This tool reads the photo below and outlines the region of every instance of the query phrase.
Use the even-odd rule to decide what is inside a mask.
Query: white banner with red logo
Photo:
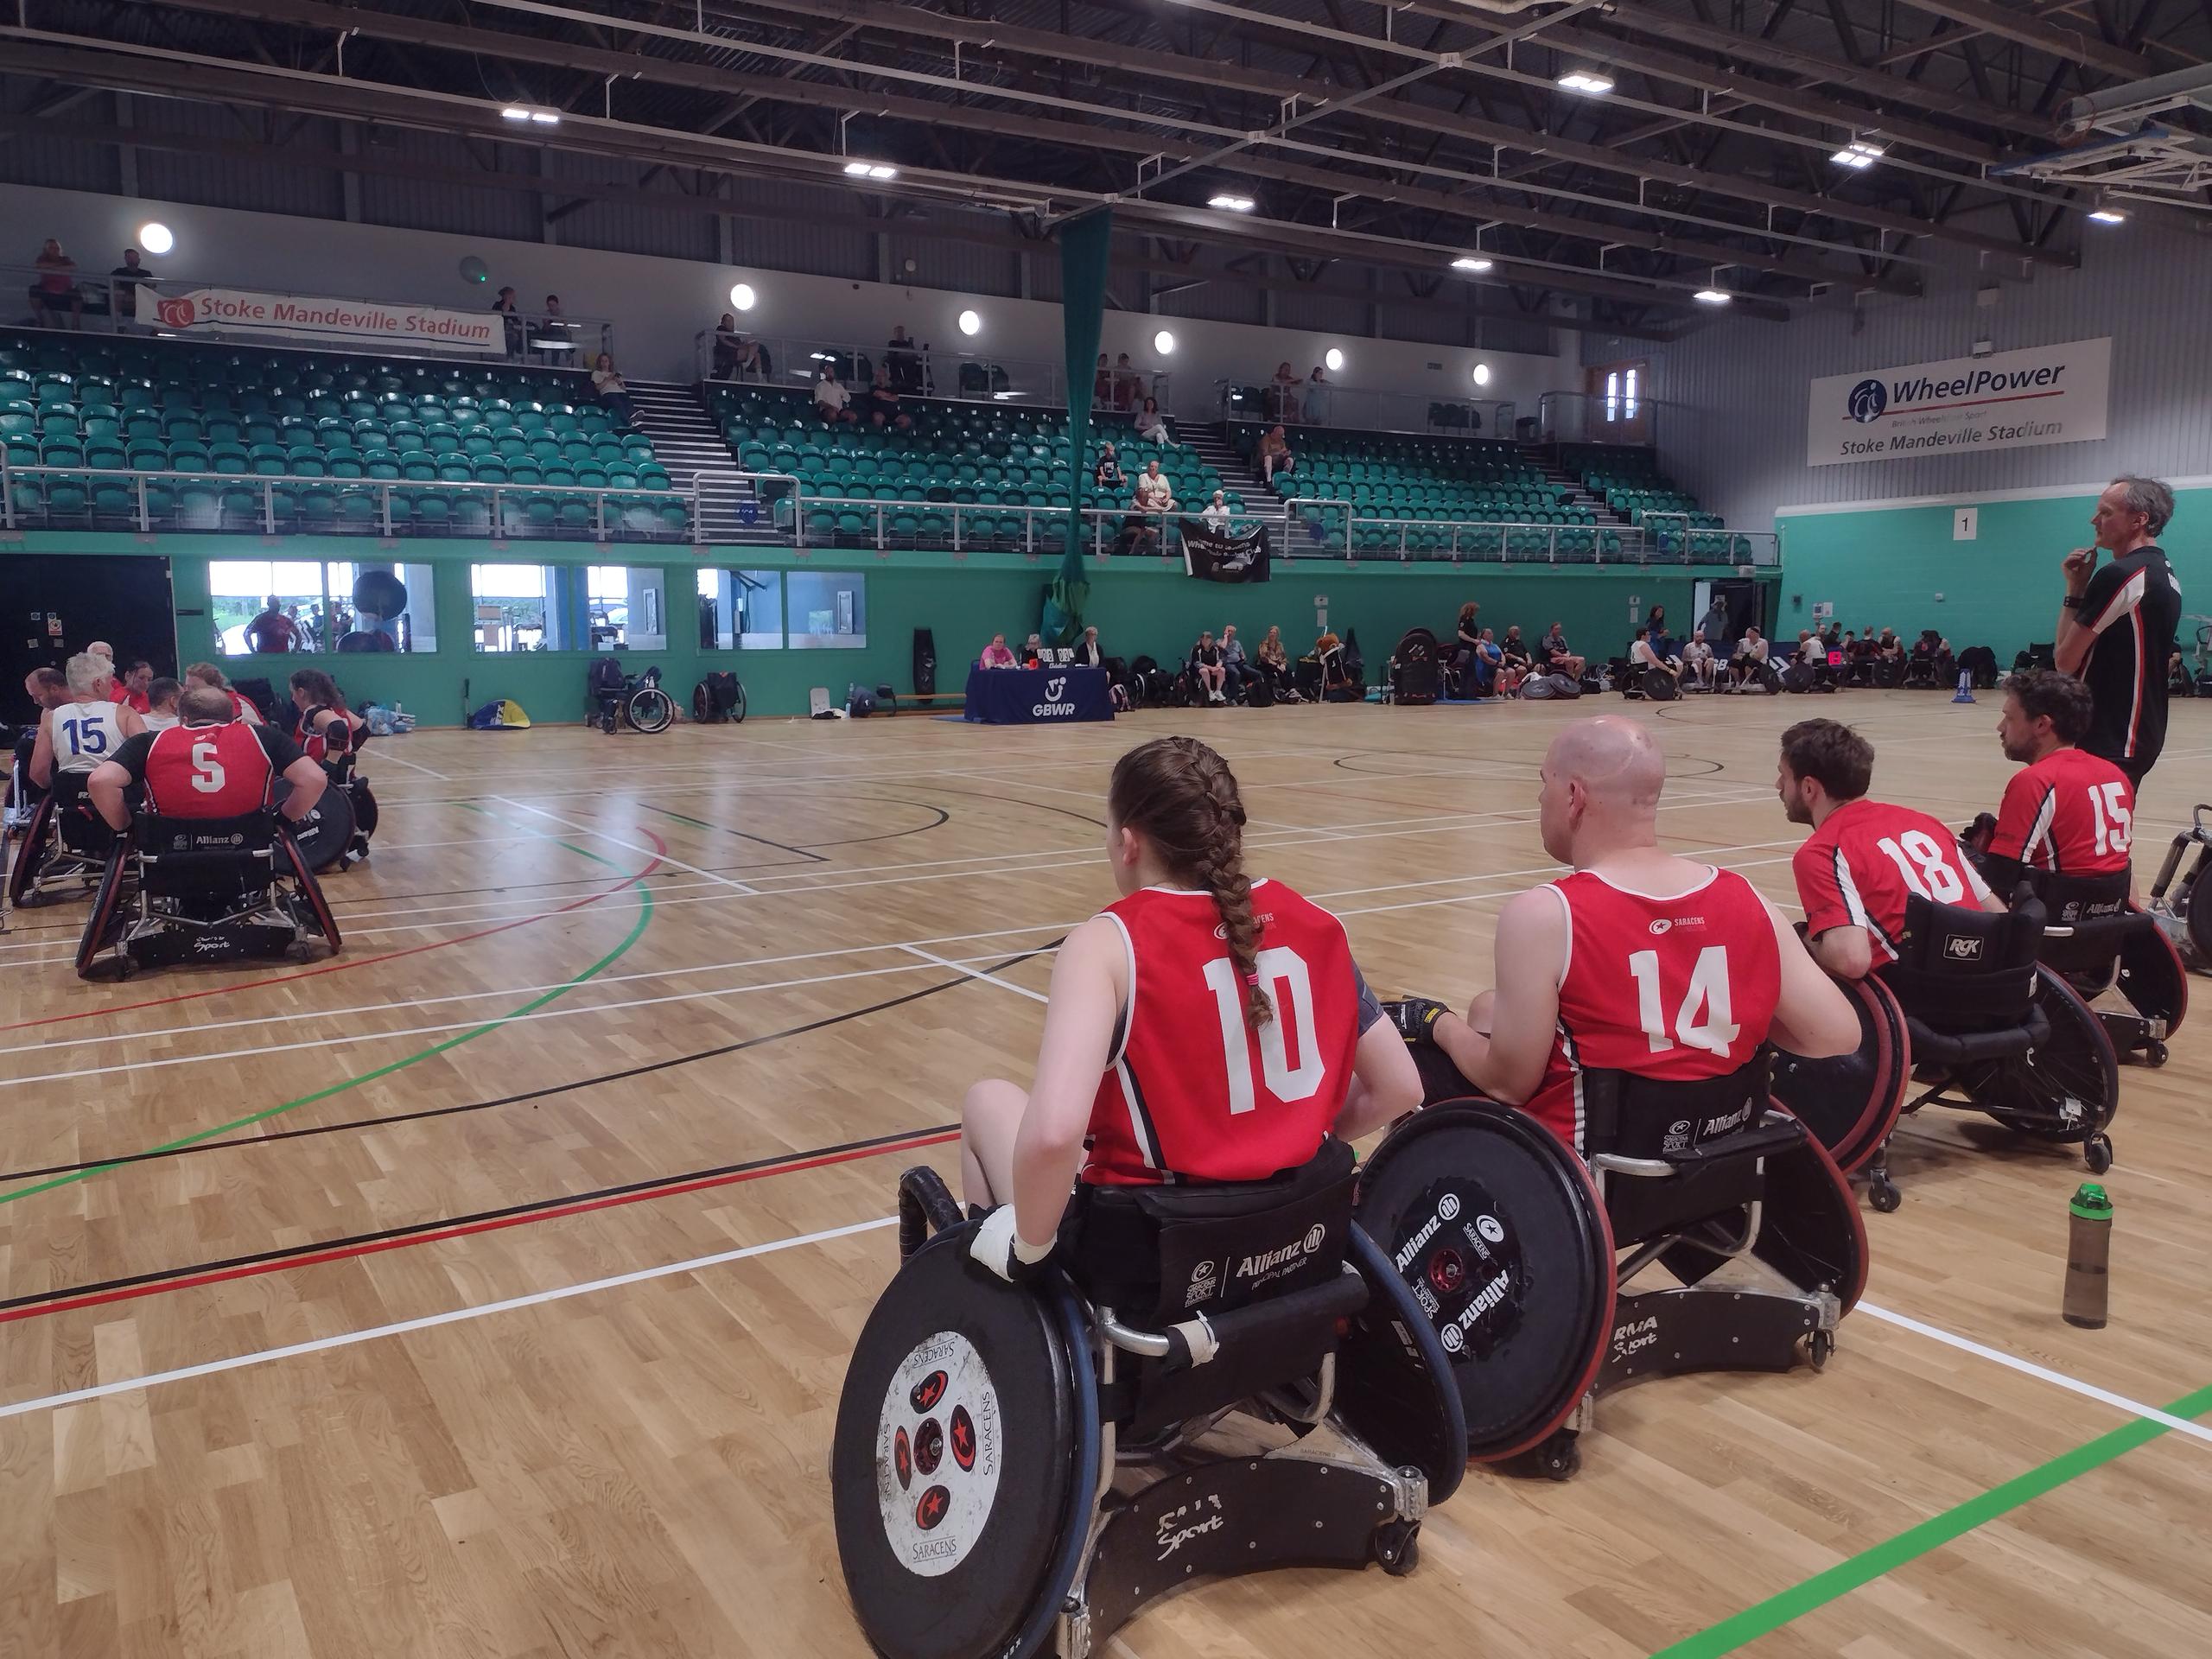
[[[265,334],[337,341],[405,345],[429,349],[505,353],[506,338],[500,316],[423,305],[335,300],[204,287],[182,293],[160,295],[153,305],[158,324],[163,329]]]

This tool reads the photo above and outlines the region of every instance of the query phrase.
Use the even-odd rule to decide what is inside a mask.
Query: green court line
[[[0,1196],[0,1206],[76,1183],[142,1158],[180,1150],[230,1132],[249,1127],[349,1090],[456,1048],[546,1006],[602,972],[635,944],[653,917],[653,894],[640,878],[635,884],[643,899],[637,921],[614,948],[576,976],[515,1009],[431,1046],[288,1102],[146,1149],[132,1158],[93,1165]],[[563,842],[563,847],[602,865],[610,861]]]
[[[2140,1418],[2051,1459],[1704,1630],[1657,1651],[1651,1659],[1718,1659],[1790,1623],[2169,1432],[2164,1424]],[[2212,1388],[2206,1387],[2164,1408],[2169,1415],[2195,1419],[2212,1410]]]

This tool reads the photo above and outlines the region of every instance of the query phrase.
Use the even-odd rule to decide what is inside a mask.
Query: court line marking
[[[553,1287],[492,1303],[470,1306],[429,1315],[92,1386],[0,1406],[0,1421],[203,1376],[213,1376],[436,1328],[732,1263],[804,1246],[826,1243],[893,1226],[899,1217],[890,1216],[649,1268],[586,1282]]]
[[[387,760],[448,783],[457,781],[449,775],[435,769],[406,759],[395,753],[390,748],[380,744],[375,751],[375,757],[379,763]]]
[[[1854,1310],[1948,1346],[2130,1414],[2164,1428],[2211,1445],[2212,1429],[2168,1412],[1900,1313],[1862,1300]]]
[[[899,947],[926,963],[957,971],[969,977],[1009,991],[1036,1002],[1046,1003],[1050,1000],[1046,995],[1012,982],[991,973],[969,967],[960,962],[945,958],[912,945]]]
[[[528,803],[494,794],[490,799],[532,813],[569,828],[573,832],[588,835],[633,852],[652,855],[654,850],[590,823],[582,823]],[[746,896],[754,895],[759,891],[751,886],[664,854],[661,855],[663,863],[680,868]]]

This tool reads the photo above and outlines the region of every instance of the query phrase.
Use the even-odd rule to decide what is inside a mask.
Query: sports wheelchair
[[[1438,638],[1427,628],[1414,627],[1402,637],[1386,667],[1386,684],[1393,702],[1404,706],[1427,706],[1437,702],[1443,688],[1444,675]]]
[[[1033,1282],[1008,1286],[969,1259],[973,1228],[932,1170],[909,1170],[899,1184],[900,1269],[865,1325],[845,1378],[832,1446],[832,1496],[842,1574],[866,1638],[887,1659],[1020,1659],[1042,1653],[1085,1659],[1152,1599],[1199,1580],[1294,1565],[1414,1570],[1422,1516],[1455,1489],[1465,1471],[1465,1426],[1437,1336],[1389,1262],[1352,1221],[1354,1163],[1349,1147],[1331,1141],[1311,1164],[1263,1182],[1079,1190],[1054,1255]]]
[[[93,806],[86,788],[89,773],[56,770],[48,791],[38,800],[8,872],[8,901],[13,908],[34,907],[87,894],[97,887],[116,836]]]
[[[2118,1057],[2106,1026],[2061,969],[2038,959],[2045,948],[2047,913],[2031,885],[2023,884],[2003,914],[1909,896],[1895,959],[1878,976],[1903,1013],[1915,1084],[1926,1086],[1903,1108],[1910,1114],[1929,1103],[1982,1112],[2016,1132],[2058,1144],[2079,1143],[2092,1173],[2107,1171],[2114,1155],[2107,1130],[2118,1106]],[[1894,1211],[1900,1198],[1888,1167],[1887,1140],[1865,1165],[1871,1201],[1878,1211]]]
[[[304,962],[323,949],[334,955],[341,946],[340,932],[314,874],[274,809],[235,817],[188,820],[141,812],[128,832],[114,839],[76,956],[76,972],[86,979],[124,977],[143,967],[285,957]]]
[[[604,734],[613,734],[619,721],[640,733],[650,734],[667,730],[676,717],[674,701],[660,688],[661,671],[654,665],[638,676],[624,675],[619,690],[610,687],[594,688],[598,724]]]
[[[330,871],[340,873],[369,856],[370,842],[379,820],[379,809],[368,780],[357,772],[357,754],[351,751],[322,762],[327,782],[315,807],[289,827],[289,834],[308,870],[317,874]]]
[[[1529,1115],[1476,1096],[1443,1052],[1423,1041],[1413,1044],[1427,1104],[1395,1126],[1362,1170],[1357,1217],[1397,1268],[1450,1357],[1469,1429],[1468,1456],[1511,1472],[1566,1480],[1580,1466],[1580,1435],[1593,1427],[1597,1398],[1630,1383],[1692,1371],[1821,1370],[1833,1351],[1836,1325],[1863,1291],[1868,1249],[1847,1178],[1815,1136],[1770,1098],[1768,1054],[1722,1077],[1678,1084],[1599,1070],[1583,1072],[1587,1165]],[[1656,1266],[1675,1282],[1637,1283]]]
[[[2149,893],[2147,910],[2187,966],[2201,972],[2212,972],[2212,883],[2201,880],[2212,864],[2212,830],[2205,821],[2212,807],[2199,804],[2194,810],[2191,828],[2176,835]],[[2182,868],[2192,846],[2199,854],[2192,868]]]
[[[724,723],[742,724],[747,712],[746,694],[741,680],[734,673],[723,671],[710,672],[696,685],[692,696],[692,719],[701,724]]]

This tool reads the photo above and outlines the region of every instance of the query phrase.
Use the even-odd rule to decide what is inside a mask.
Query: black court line
[[[607,1084],[621,1082],[810,1033],[906,1004],[972,982],[972,976],[963,975],[836,1015],[698,1052],[520,1093],[463,1104],[342,1120],[333,1123],[203,1141],[187,1147],[117,1155],[40,1168],[0,1173],[0,1183],[39,1179],[227,1149],[249,1148],[341,1132],[447,1117],[537,1101]],[[997,974],[1057,949],[1064,938],[1014,956],[981,971]]]
[[[815,863],[824,863],[831,861],[818,854],[758,836],[716,824],[643,801],[634,804],[645,810],[652,811],[690,825],[775,849]]]
[[[205,1262],[175,1265],[140,1274],[34,1293],[0,1301],[2,1312],[248,1267],[265,1265],[302,1256],[324,1255],[454,1228],[465,1228],[556,1209],[752,1173],[889,1146],[960,1129],[957,1122],[678,1173],[667,1174],[580,1192],[553,1195],[507,1206]]]

